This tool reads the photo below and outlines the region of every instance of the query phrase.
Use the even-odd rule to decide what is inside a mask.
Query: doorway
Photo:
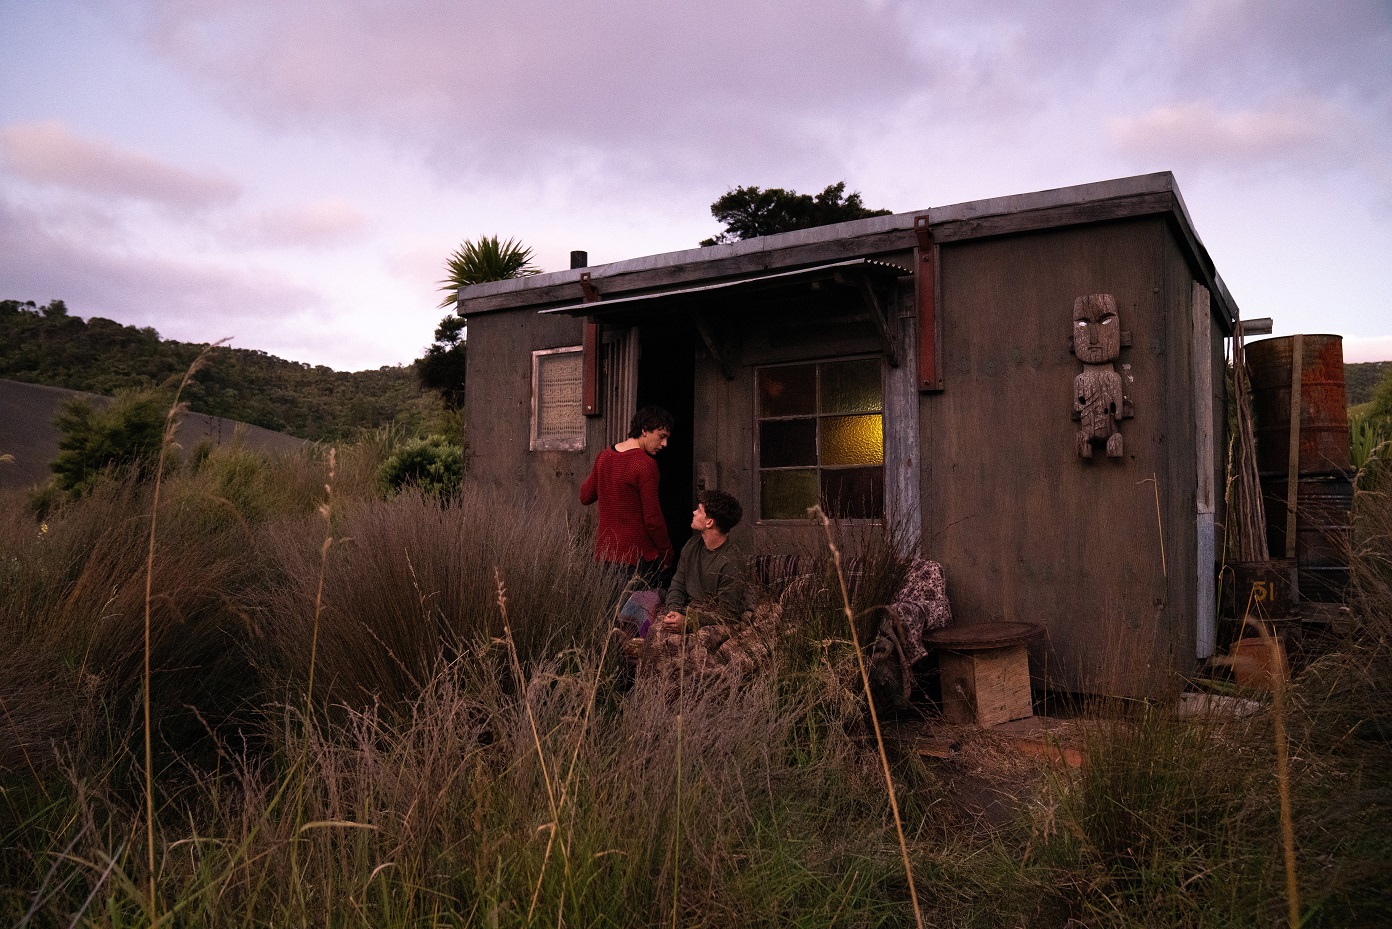
[[[666,408],[674,416],[674,426],[666,449],[656,457],[660,473],[660,502],[672,542],[678,552],[691,535],[691,513],[695,505],[694,446],[695,351],[697,335],[691,322],[678,316],[639,326],[639,353],[636,399],[637,408],[654,405]]]

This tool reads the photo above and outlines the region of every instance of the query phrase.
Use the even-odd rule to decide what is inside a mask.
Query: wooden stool
[[[1044,632],[1042,624],[1026,622],[992,622],[949,627],[934,631],[924,637],[924,642],[938,649],[944,718],[949,722],[987,727],[1032,716],[1027,642]]]

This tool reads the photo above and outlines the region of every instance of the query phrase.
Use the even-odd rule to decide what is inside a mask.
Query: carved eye
[[[1115,323],[1117,318],[1116,316],[1109,315],[1104,317],[1101,321],[1102,325],[1106,325]]]

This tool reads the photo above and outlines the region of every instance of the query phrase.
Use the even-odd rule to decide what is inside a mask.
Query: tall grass
[[[310,458],[259,462],[218,452],[171,472],[162,492],[150,602],[155,863],[149,866],[138,717],[149,489],[131,481],[103,481],[90,498],[59,506],[42,526],[14,507],[0,510],[0,924],[143,926],[152,879],[166,925],[486,926],[908,926],[916,919],[907,874],[913,874],[925,924],[941,926],[1270,926],[1286,919],[1271,716],[1186,718],[1170,710],[1169,693],[1099,705],[1083,719],[1085,766],[1057,771],[1012,755],[964,773],[989,783],[1008,774],[1017,818],[985,829],[952,789],[953,765],[873,749],[832,558],[818,555],[800,578],[780,578],[788,639],[763,674],[686,677],[677,700],[661,678],[625,679],[606,640],[623,582],[594,566],[588,541],[525,499],[467,494],[449,505],[410,494],[389,502],[354,486],[340,457],[328,530],[320,514],[326,461]],[[1392,505],[1360,494],[1353,584],[1361,627],[1291,683],[1289,718],[1293,826],[1303,925],[1376,925],[1390,893],[1391,719]],[[863,623],[899,571],[887,545],[879,562],[862,546],[847,582],[853,617]]]

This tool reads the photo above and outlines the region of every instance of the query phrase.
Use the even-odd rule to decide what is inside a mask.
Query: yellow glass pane
[[[881,414],[870,415],[825,417],[821,421],[820,450],[821,464],[825,467],[882,464],[884,460],[883,451],[883,419]]]
[[[803,519],[807,517],[807,510],[818,502],[818,481],[816,469],[798,470],[761,472],[761,517],[765,519]]]

